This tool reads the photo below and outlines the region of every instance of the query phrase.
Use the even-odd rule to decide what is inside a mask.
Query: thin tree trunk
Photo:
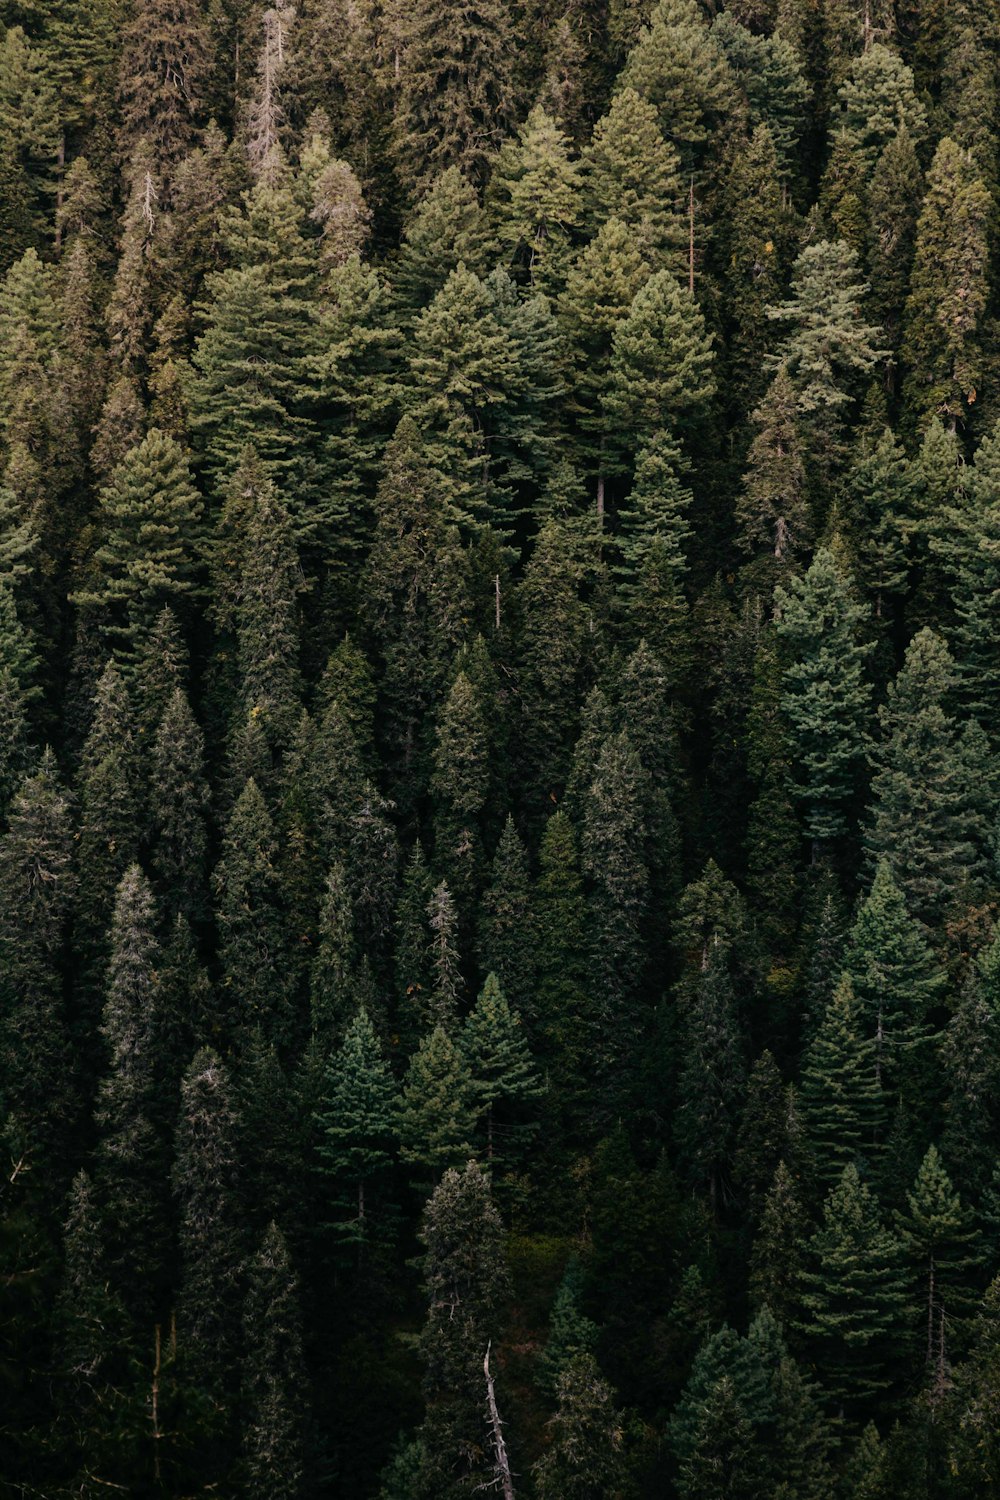
[[[484,1359],[484,1371],[487,1387],[487,1402],[493,1438],[496,1476],[499,1483],[504,1500],[515,1500],[515,1496],[509,1462],[494,1390],[494,1384],[489,1365],[491,1342],[487,1347]]]

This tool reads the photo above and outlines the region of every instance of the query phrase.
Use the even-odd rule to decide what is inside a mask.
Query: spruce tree
[[[548,1339],[539,1359],[540,1381],[548,1394],[555,1395],[562,1375],[567,1366],[580,1355],[593,1355],[597,1341],[598,1331],[596,1324],[583,1313],[580,1306],[583,1278],[579,1259],[573,1254],[568,1262],[554,1300],[550,1317]]]
[[[875,1067],[882,1086],[891,1097],[901,1089],[913,1105],[928,1092],[929,1045],[945,980],[919,924],[909,915],[903,895],[886,860],[878,863],[871,890],[859,908],[844,954],[844,969],[860,1009],[864,1032],[875,1041]]]
[[[615,1397],[590,1352],[579,1352],[568,1362],[558,1377],[556,1389],[558,1408],[549,1425],[549,1445],[532,1470],[538,1500],[595,1500],[617,1493],[625,1474],[623,1416],[615,1407]]]
[[[514,41],[506,8],[496,0],[477,7],[469,4],[443,9],[438,0],[420,0],[415,6],[399,11],[399,66],[394,117],[396,153],[405,187],[411,193],[427,187],[443,170],[456,165],[478,187],[486,179],[488,162],[514,120]]]
[[[926,1333],[926,1371],[928,1379],[943,1383],[946,1377],[949,1339],[955,1340],[961,1315],[974,1301],[968,1284],[983,1253],[971,1216],[956,1192],[934,1144],[927,1150],[911,1191],[907,1195],[907,1209],[898,1216],[898,1227],[916,1280]]]
[[[672,272],[664,270],[653,275],[636,293],[626,317],[614,329],[608,386],[604,399],[605,416],[620,443],[635,454],[666,422],[681,433],[688,432],[702,420],[716,390],[711,339],[699,306],[687,288],[681,286]]]
[[[291,1264],[284,1236],[273,1221],[266,1231],[259,1250],[249,1264],[243,1315],[245,1357],[243,1442],[247,1495],[256,1500],[296,1500],[305,1493],[307,1375],[304,1361],[302,1319],[297,1278]]]
[[[476,1088],[480,1109],[485,1118],[486,1161],[508,1162],[516,1158],[519,1139],[530,1133],[534,1122],[523,1120],[523,1112],[543,1094],[543,1086],[533,1062],[517,1010],[511,1010],[497,976],[490,972],[476,1003],[465,1022],[460,1037],[460,1048]]]
[[[489,209],[496,226],[495,235],[510,268],[525,276],[530,286],[552,297],[564,283],[580,218],[579,167],[569,154],[569,141],[542,105],[535,105],[518,132],[517,143],[507,143],[500,153],[489,182]]]
[[[508,815],[493,860],[490,883],[481,900],[478,949],[481,971],[494,976],[511,1006],[534,1025],[535,1014],[534,991],[535,954],[536,948],[530,896],[530,884],[526,852],[512,818]]]
[[[802,1250],[807,1238],[808,1222],[793,1175],[785,1162],[781,1161],[775,1171],[774,1177],[763,1203],[750,1257],[749,1291],[754,1308],[768,1307],[781,1324],[789,1327],[798,1306],[799,1281],[802,1265]]]
[[[736,1131],[745,1083],[745,1062],[743,1042],[736,1019],[732,982],[721,955],[713,955],[703,972],[691,1006],[685,1017],[678,1084],[678,1112],[673,1126],[677,1148],[689,1179],[706,1190],[714,1212],[718,1214],[732,1193],[732,1166]]]
[[[403,1085],[398,1118],[401,1161],[433,1176],[442,1170],[456,1165],[470,1155],[479,1100],[478,1091],[461,1048],[440,1024],[422,1039],[410,1062]]]
[[[876,1150],[884,1109],[871,1028],[861,1014],[850,981],[845,977],[839,984],[820,1025],[803,1058],[799,1098],[806,1145],[810,1154],[811,1179],[823,1193],[837,1184],[846,1166],[868,1162]]]
[[[176,161],[192,143],[195,126],[206,105],[211,68],[210,45],[205,22],[197,7],[188,0],[146,0],[136,9],[121,38],[121,55],[118,92],[121,114],[120,153],[127,159],[140,141],[147,141],[162,162]]]
[[[438,805],[435,827],[435,861],[462,910],[466,911],[478,892],[482,863],[480,818],[490,789],[486,720],[476,692],[464,673],[458,672],[439,717],[430,790]]]
[[[485,1392],[482,1361],[489,1345],[497,1338],[501,1313],[510,1289],[503,1247],[503,1227],[491,1198],[489,1181],[474,1161],[461,1170],[447,1169],[424,1211],[419,1235],[425,1248],[423,1271],[428,1310],[419,1342],[426,1413],[421,1431],[425,1453],[423,1481],[427,1493],[449,1500],[458,1500],[485,1477],[492,1477],[492,1466],[485,1451],[487,1439],[482,1409]]]
[[[337,1212],[333,1227],[338,1239],[357,1248],[358,1257],[363,1257],[369,1244],[385,1232],[387,1174],[392,1162],[391,1150],[396,1122],[396,1088],[368,1015],[362,1008],[350,1023],[343,1043],[327,1064],[323,1094],[316,1118],[321,1173],[327,1178]]]
[[[780,367],[752,418],[757,429],[748,453],[748,466],[736,507],[740,547],[749,559],[752,570],[765,586],[773,580],[783,582],[808,545],[812,527],[795,390],[785,367]]]
[[[312,1032],[325,1049],[346,1033],[356,995],[355,974],[357,957],[353,918],[346,870],[341,862],[335,861],[328,872],[320,905],[315,953],[310,966],[310,1001]]]
[[[871,1401],[890,1388],[898,1373],[908,1301],[900,1242],[882,1223],[877,1201],[853,1165],[847,1165],[823,1206],[823,1222],[808,1242],[808,1260],[802,1274],[800,1328],[823,1379],[824,1392],[833,1410],[855,1420],[866,1412]]]
[[[598,231],[613,218],[631,231],[648,256],[663,265],[676,269],[687,240],[681,205],[683,194],[680,159],[673,145],[663,137],[655,107],[629,86],[616,93],[608,112],[598,122],[582,158],[584,211],[591,230]]]
[[[429,304],[460,262],[479,275],[485,270],[486,224],[475,190],[457,166],[445,168],[432,182],[404,225],[398,258],[393,268],[393,288],[410,317]]]
[[[831,549],[820,548],[805,576],[776,591],[778,637],[787,643],[788,660],[782,706],[789,724],[793,758],[807,833],[817,850],[843,837],[857,799],[867,747],[870,689],[863,672],[867,649],[860,639],[864,611],[852,596],[850,586]]]
[[[927,177],[927,190],[918,220],[914,258],[901,352],[907,371],[905,390],[909,411],[917,423],[937,413],[956,423],[967,422],[969,406],[975,401],[983,376],[980,326],[988,295],[986,268],[991,199],[972,156],[947,135],[939,143]]]
[[[873,808],[866,844],[873,859],[885,860],[902,890],[912,915],[926,921],[937,920],[982,878],[985,836],[982,788],[970,784],[969,768],[961,749],[956,724],[947,707],[955,682],[954,661],[943,639],[927,627],[914,637],[879,714],[883,738],[875,753],[876,771],[872,782]]]
[[[152,837],[151,864],[160,882],[167,910],[198,920],[204,912],[208,837],[207,823],[209,795],[204,766],[205,754],[204,738],[181,688],[176,688],[157,728],[150,754],[149,808]]]
[[[720,118],[726,113],[734,81],[721,52],[713,43],[702,14],[691,0],[659,0],[639,33],[618,79],[619,86],[632,88],[657,109],[664,134],[674,143],[688,171],[705,151]]]
[[[681,479],[684,464],[676,443],[663,431],[652,434],[637,456],[632,488],[626,501],[619,507],[617,545],[621,559],[618,569],[620,594],[630,625],[667,667],[672,681],[679,685],[684,680],[690,657],[690,625],[684,585],[688,571],[687,551],[692,535],[690,519],[693,496]]]

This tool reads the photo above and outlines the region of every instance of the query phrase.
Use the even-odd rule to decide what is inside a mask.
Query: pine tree
[[[768,317],[791,326],[774,355],[776,366],[784,364],[795,389],[809,450],[822,481],[827,483],[842,457],[842,425],[861,378],[871,372],[885,355],[878,330],[863,319],[861,306],[866,287],[860,277],[856,253],[842,240],[809,243],[794,263],[789,298],[767,309]]]
[[[95,1111],[99,1137],[95,1161],[96,1180],[107,1220],[109,1260],[121,1295],[135,1318],[145,1321],[157,1308],[167,1256],[169,1217],[162,1190],[165,1168],[163,1145],[155,1129],[155,1105],[159,951],[155,935],[155,909],[152,890],[137,864],[130,866],[117,889],[111,928],[107,986],[101,1030],[108,1050],[108,1071],[100,1084]]]
[[[649,874],[645,859],[642,797],[645,789],[642,767],[626,733],[610,736],[601,747],[593,779],[586,792],[581,843],[584,867],[591,880],[592,964],[603,1024],[613,1023],[613,1034],[606,1037],[603,1061],[614,1070],[626,1069],[642,1031],[637,1002],[645,965],[644,920],[648,911]]]
[[[474,1161],[461,1171],[447,1170],[424,1210],[419,1237],[425,1247],[423,1271],[428,1310],[419,1343],[426,1413],[421,1432],[424,1447],[423,1488],[415,1484],[412,1490],[454,1500],[469,1493],[478,1480],[493,1474],[486,1452],[486,1428],[481,1414],[484,1399],[483,1356],[499,1331],[499,1318],[510,1288],[503,1248],[503,1226],[491,1199],[489,1181]]]
[[[535,106],[518,132],[517,144],[508,143],[501,151],[489,182],[489,209],[496,226],[496,238],[512,269],[525,275],[530,286],[552,296],[564,282],[580,217],[579,165],[569,156],[569,139],[541,105]]]
[[[759,35],[731,10],[715,16],[712,27],[712,39],[723,53],[745,92],[750,126],[754,133],[763,124],[773,141],[776,152],[776,165],[782,180],[790,179],[798,187],[801,177],[801,167],[798,159],[809,100],[809,87],[800,54],[782,27],[770,35]]]
[[[469,4],[443,10],[438,0],[420,0],[414,7],[399,12],[398,83],[395,105],[396,152],[405,186],[412,192],[425,188],[446,168],[455,165],[478,187],[486,177],[487,163],[514,119],[514,43],[506,10],[497,0],[475,7]]]
[[[195,126],[206,102],[211,64],[208,37],[200,10],[188,0],[143,0],[122,35],[119,81],[119,101],[121,113],[120,153],[126,160],[140,141],[146,140],[165,164],[178,159],[192,142]]]
[[[919,1288],[926,1324],[926,1362],[928,1379],[943,1384],[946,1379],[949,1335],[954,1340],[957,1320],[972,1302],[968,1282],[982,1255],[978,1234],[952,1183],[933,1143],[924,1157],[911,1192],[907,1193],[907,1209],[898,1216],[898,1227]]]
[[[215,1053],[205,1048],[195,1055],[182,1084],[172,1181],[179,1209],[180,1285],[177,1312],[178,1351],[186,1366],[188,1379],[210,1399],[216,1399],[232,1384],[237,1368],[244,1237],[239,1181],[238,1118],[228,1073]]]
[[[869,1403],[890,1387],[896,1374],[902,1344],[907,1298],[899,1241],[881,1223],[877,1201],[854,1167],[848,1164],[825,1200],[822,1225],[808,1243],[808,1264],[802,1275],[800,1329],[815,1357],[829,1402],[851,1419],[867,1411]]]
[[[859,641],[864,612],[851,595],[850,585],[830,548],[820,548],[805,576],[776,591],[778,637],[787,643],[788,658],[782,707],[788,721],[798,790],[803,802],[806,831],[817,848],[843,837],[858,794],[867,746],[870,688],[863,675],[867,648]]]
[[[0,984],[4,1016],[0,1073],[6,1115],[5,1136],[12,1163],[32,1163],[34,1183],[42,1190],[48,1175],[57,1198],[65,1184],[65,1164],[71,1160],[70,1139],[76,1118],[78,1074],[64,1002],[62,970],[67,951],[68,928],[76,893],[71,802],[61,783],[54,756],[47,749],[35,771],[24,780],[11,805],[7,829],[0,842]]]
[[[243,1435],[247,1495],[255,1500],[296,1500],[304,1494],[306,1463],[306,1423],[307,1377],[302,1347],[303,1333],[298,1284],[281,1231],[272,1221],[248,1269],[243,1321],[246,1352],[244,1387],[246,1406]]]
[[[594,1354],[598,1333],[597,1325],[581,1311],[580,1304],[583,1278],[578,1257],[571,1255],[555,1296],[550,1317],[548,1339],[539,1359],[540,1382],[548,1395],[555,1395],[565,1369],[578,1357]]]
[[[749,556],[754,572],[764,581],[783,581],[810,542],[811,530],[806,475],[795,393],[787,369],[780,367],[753,417],[757,429],[748,453],[748,466],[736,507],[741,550]]]
[[[193,486],[184,453],[173,439],[154,428],[115,470],[102,494],[99,527],[104,536],[93,557],[98,579],[94,590],[77,593],[74,602],[107,611],[109,635],[122,636],[133,648],[140,636],[151,628],[159,610],[190,597],[197,584],[201,502]]]
[[[485,271],[486,223],[474,188],[457,166],[451,166],[435,178],[404,225],[398,258],[393,269],[393,285],[397,295],[410,317],[429,304],[459,264],[464,264],[477,275]]]
[[[937,413],[954,425],[965,422],[983,377],[980,326],[988,294],[986,270],[991,199],[970,154],[947,135],[939,143],[927,179],[927,190],[919,218],[901,354],[907,368],[905,391],[911,416],[919,423]]]
[[[328,1179],[339,1214],[333,1225],[338,1239],[357,1246],[358,1257],[363,1256],[369,1243],[384,1231],[386,1177],[392,1161],[391,1148],[396,1120],[396,1088],[368,1015],[361,1008],[348,1027],[343,1043],[327,1064],[323,1097],[316,1117],[321,1171]]]
[[[789,1326],[798,1307],[799,1281],[802,1265],[802,1249],[807,1239],[808,1219],[801,1202],[796,1183],[788,1166],[780,1161],[760,1212],[759,1226],[754,1237],[750,1258],[749,1289],[753,1307],[767,1307],[782,1325]]]
[[[410,1061],[403,1087],[398,1119],[401,1161],[432,1175],[458,1164],[470,1154],[478,1103],[478,1092],[461,1049],[440,1024],[424,1036]]]
[[[464,672],[458,672],[439,716],[430,791],[439,805],[435,823],[435,860],[462,910],[466,910],[478,892],[481,875],[481,816],[490,790],[486,720],[479,698]]]
[[[460,1037],[460,1047],[477,1091],[480,1108],[485,1117],[487,1162],[508,1161],[515,1157],[519,1139],[530,1132],[535,1122],[519,1119],[525,1108],[541,1097],[543,1088],[522,1030],[519,1012],[511,1009],[496,975],[490,972],[476,1003],[465,1022]]]
[[[150,756],[149,809],[153,833],[152,866],[161,883],[167,909],[197,920],[204,910],[208,835],[207,822],[209,795],[204,766],[205,753],[204,738],[181,688],[175,689],[157,729]]]
[[[884,1108],[876,1066],[875,1046],[871,1030],[862,1018],[850,981],[844,977],[836,989],[820,1025],[804,1056],[799,1094],[802,1123],[810,1156],[811,1178],[822,1191],[834,1188],[845,1168],[870,1159],[877,1146]]]
[[[595,1360],[589,1352],[580,1352],[565,1366],[557,1381],[557,1410],[549,1425],[549,1446],[533,1468],[535,1491],[540,1500],[595,1500],[617,1494],[625,1473],[622,1414],[615,1408],[613,1392],[602,1376]]]
[[[881,154],[904,126],[918,146],[926,135],[926,113],[917,95],[912,71],[897,53],[881,42],[876,42],[855,60],[838,93],[841,124],[851,152],[860,161],[866,177],[870,176]]]
[[[222,986],[231,1027],[258,1024],[275,1040],[285,1041],[289,1032],[286,922],[281,907],[277,868],[278,849],[271,817],[263,797],[253,780],[249,780],[238,798],[223,836],[221,856],[213,876]]]
[[[666,422],[683,434],[702,420],[716,390],[711,336],[706,330],[703,315],[691,293],[680,285],[671,271],[661,271],[652,276],[636,293],[627,316],[615,327],[608,385],[604,400],[605,417],[620,442],[635,453]]]
[[[844,967],[859,1007],[865,1034],[875,1040],[875,1068],[882,1086],[891,1096],[901,1089],[912,1105],[928,1095],[929,1044],[944,980],[920,925],[909,915],[903,895],[886,860],[879,861],[870,892],[860,906],[844,953]]]
[[[649,17],[649,24],[641,29],[618,78],[619,87],[630,87],[657,109],[664,134],[674,143],[687,170],[702,157],[720,119],[726,114],[735,83],[720,50],[713,43],[701,12],[691,0],[659,0]]]
[[[224,222],[224,243],[231,264],[206,276],[205,329],[196,343],[189,393],[192,432],[203,448],[205,468],[216,483],[235,472],[248,444],[253,444],[266,477],[287,485],[303,512],[310,500],[322,499],[317,431],[311,416],[316,397],[312,358],[317,346],[316,292],[317,258],[315,248],[304,238],[301,212],[288,187],[260,182],[244,199],[243,213],[230,213]]]
[[[535,1012],[534,1000],[535,938],[533,928],[527,855],[512,818],[508,814],[492,865],[490,883],[481,900],[478,949],[481,971],[494,976],[511,1006],[534,1024]]]
[[[613,218],[630,230],[647,255],[661,265],[677,269],[687,240],[681,205],[683,190],[680,159],[673,145],[663,137],[655,107],[630,87],[623,87],[615,96],[607,113],[596,123],[591,141],[582,155],[584,210],[589,227],[597,232]]]
[[[969,769],[960,748],[957,727],[946,706],[956,680],[953,659],[943,639],[926,627],[911,640],[902,666],[879,712],[883,738],[876,752],[876,771],[872,782],[873,810],[866,844],[873,859],[885,859],[899,885],[914,916],[933,922],[982,877],[985,834],[982,788],[970,785]]]

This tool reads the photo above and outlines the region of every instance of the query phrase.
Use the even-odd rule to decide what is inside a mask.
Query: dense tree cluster
[[[980,0],[300,0],[8,0],[0,19],[0,1493],[16,1497],[247,1495],[254,1500],[654,1500],[979,1500],[1000,1491],[1000,28]]]

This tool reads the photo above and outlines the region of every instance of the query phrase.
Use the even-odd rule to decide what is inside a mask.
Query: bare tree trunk
[[[487,1347],[484,1359],[484,1371],[487,1387],[487,1403],[492,1431],[495,1460],[496,1480],[500,1487],[504,1500],[516,1500],[505,1442],[495,1396],[493,1377],[490,1372],[489,1362],[491,1343]]]
[[[495,627],[498,632],[501,626],[501,585],[500,576],[498,573],[495,577]]]

